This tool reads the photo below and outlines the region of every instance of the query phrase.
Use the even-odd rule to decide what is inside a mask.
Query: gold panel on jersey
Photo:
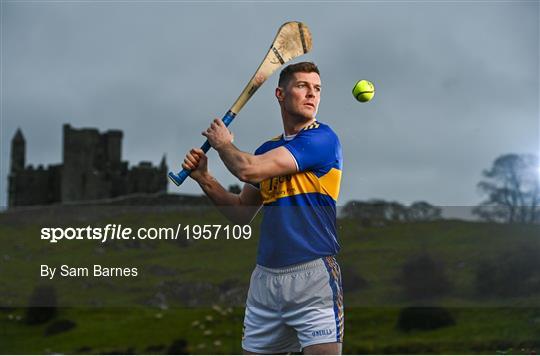
[[[342,171],[332,167],[329,172],[319,178],[313,172],[302,172],[291,175],[282,176],[270,178],[260,183],[260,189],[263,199],[263,204],[268,204],[274,202],[279,199],[301,194],[314,193],[318,193],[330,196],[335,201],[337,201],[339,193],[341,177]]]

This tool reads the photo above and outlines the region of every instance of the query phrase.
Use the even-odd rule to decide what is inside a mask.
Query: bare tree
[[[527,154],[506,154],[497,158],[490,169],[483,172],[485,179],[478,183],[478,188],[484,193],[488,195],[487,199],[474,209],[473,213],[485,220],[510,223],[531,223],[539,221],[538,206],[540,202],[539,162],[537,155]]]

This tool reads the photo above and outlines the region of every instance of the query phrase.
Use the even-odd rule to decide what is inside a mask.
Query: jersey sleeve
[[[298,135],[284,146],[290,151],[296,161],[299,172],[308,170],[312,170],[333,164],[337,162],[339,158],[339,142],[335,133],[329,129],[325,129],[321,128],[305,130],[298,133]]]

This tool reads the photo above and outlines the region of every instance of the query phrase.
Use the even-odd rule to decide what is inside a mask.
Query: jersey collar
[[[284,131],[282,134],[282,139],[286,141],[289,141],[295,138],[298,133],[296,134],[290,135],[286,135]],[[312,124],[317,122],[317,119],[314,119],[305,125],[299,132],[303,130],[306,127]]]

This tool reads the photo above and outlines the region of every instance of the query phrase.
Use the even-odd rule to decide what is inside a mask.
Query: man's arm
[[[269,151],[261,155],[254,155],[241,151],[231,143],[221,147],[217,150],[221,159],[230,171],[242,181],[247,182],[258,183],[268,178],[290,174],[297,172],[297,168],[296,163],[291,153],[284,147],[279,147]]]
[[[297,172],[298,168],[295,159],[288,149],[281,147],[271,150],[261,155],[254,155],[241,151],[232,144],[233,136],[221,120],[216,119],[205,132],[202,133],[209,141],[212,146],[218,153],[220,157],[230,172],[242,181],[247,182],[258,183],[268,178],[290,174]]]
[[[227,219],[234,223],[241,224],[246,224],[250,223],[262,205],[262,198],[258,189],[249,184],[245,184],[240,194],[234,194],[227,191],[210,173],[207,168],[207,158],[203,151],[195,147],[187,154],[182,167],[191,170],[190,176],[197,182],[205,193]]]

